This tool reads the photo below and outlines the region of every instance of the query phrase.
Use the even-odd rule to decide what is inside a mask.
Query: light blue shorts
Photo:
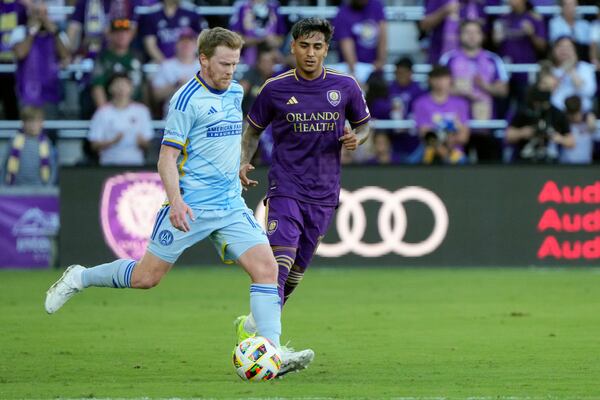
[[[191,231],[183,232],[173,227],[169,218],[170,206],[164,206],[158,213],[148,246],[148,251],[160,258],[170,263],[174,263],[184,250],[208,237],[216,248],[223,262],[230,264],[239,259],[242,254],[250,248],[260,244],[269,244],[268,239],[264,231],[257,222],[251,209],[241,208],[226,210],[193,210],[195,218],[193,222],[187,216]]]

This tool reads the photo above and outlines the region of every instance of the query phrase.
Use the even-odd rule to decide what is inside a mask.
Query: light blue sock
[[[278,347],[280,346],[281,324],[281,302],[278,290],[277,284],[257,284],[255,283],[250,285],[250,304],[251,312],[256,323],[257,331],[259,335],[265,337],[273,342]]]
[[[92,286],[99,287],[126,288],[131,287],[131,279],[136,263],[134,260],[128,259],[119,259],[109,263],[103,264],[90,268],[85,269],[82,274],[82,283],[84,287],[88,287]]]

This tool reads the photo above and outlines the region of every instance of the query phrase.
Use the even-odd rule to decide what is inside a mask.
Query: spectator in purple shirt
[[[285,20],[279,11],[279,2],[272,0],[239,0],[234,5],[234,9],[231,16],[230,23],[230,29],[235,32],[239,33],[243,38],[245,42],[242,54],[242,59],[244,63],[251,65],[256,62],[258,55],[258,46],[269,47],[273,49],[279,48],[283,44],[283,39],[287,32]]]
[[[404,119],[411,113],[413,101],[425,92],[418,82],[413,80],[413,70],[412,72],[413,63],[411,59],[407,57],[404,57],[399,59],[396,63],[395,80],[390,84],[389,92],[392,103],[392,112],[398,112],[392,117],[396,119]]]
[[[453,93],[462,97],[470,102],[470,112],[472,119],[481,120],[487,120],[495,118],[494,105],[494,98],[506,97],[508,93],[508,77],[503,63],[499,56],[491,52],[482,49],[483,33],[481,25],[475,21],[465,21],[461,26],[461,49],[451,51],[443,55],[440,62],[450,68],[453,80]],[[502,143],[495,138],[489,130],[477,130],[471,136],[469,146],[476,151],[478,160],[485,161],[500,161],[502,153]]]
[[[195,6],[189,3],[178,0],[162,0],[162,2],[156,5],[153,12],[142,16],[140,19],[140,34],[143,38],[143,44],[147,53],[154,62],[159,63],[163,62],[165,59],[174,57],[176,52],[176,44],[182,30],[190,28],[196,32],[200,32],[208,26],[205,21],[196,11]]]
[[[507,63],[524,64],[533,64],[537,63],[541,55],[545,53],[547,45],[545,24],[543,18],[534,12],[531,3],[527,0],[508,0],[512,11],[495,21],[493,29],[493,41],[498,47],[498,53]],[[527,73],[512,73],[510,81],[509,96],[519,104],[523,102],[528,81]]]
[[[484,22],[484,2],[476,0],[426,0],[425,9],[425,17],[419,22],[419,28],[429,36],[428,61],[431,64],[437,64],[441,55],[451,50],[458,48],[459,44],[459,32],[460,22],[466,20],[477,20],[482,23]]]
[[[58,110],[57,105],[61,98],[61,87],[59,77],[60,63],[69,59],[69,52],[65,45],[66,35],[60,33],[56,24],[49,19],[46,5],[42,3],[35,3],[29,9],[26,26],[21,25],[13,31],[14,53],[18,61],[16,74],[17,90],[21,105],[25,105],[46,108],[46,114],[52,118],[57,116]]]
[[[466,159],[463,147],[468,141],[470,132],[467,124],[469,117],[469,104],[464,98],[451,95],[452,81],[450,70],[444,66],[434,66],[429,75],[430,92],[419,97],[414,104],[414,118],[418,132],[423,141],[424,148],[423,163],[427,164],[436,163],[443,163],[450,164],[465,163]]]
[[[19,0],[0,0],[0,15],[2,19],[0,26],[0,64],[13,64],[14,60],[14,55],[12,47],[12,34],[17,26],[26,24],[27,16],[25,7]],[[0,102],[2,106],[3,115],[4,119],[11,120],[17,120],[19,116],[18,102],[15,90],[15,76],[14,72],[0,72]]]
[[[334,22],[335,32],[335,38],[338,43],[342,59],[347,65],[349,73],[355,74],[357,63],[369,64],[373,66],[375,70],[381,69],[386,62],[387,52],[387,24],[385,18],[383,6],[379,0],[350,0],[340,7]]]

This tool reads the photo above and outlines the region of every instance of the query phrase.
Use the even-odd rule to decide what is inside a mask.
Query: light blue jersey
[[[242,189],[238,174],[240,165],[242,122],[241,101],[243,97],[243,88],[234,81],[226,91],[220,91],[210,87],[198,75],[176,92],[170,103],[162,144],[182,150],[178,162],[183,200],[194,210],[195,221],[188,220],[191,230],[184,232],[174,228],[169,219],[170,206],[166,205],[159,210],[147,250],[169,263],[174,263],[185,249],[206,238],[210,238],[224,262],[233,262],[249,249],[260,244],[269,244],[266,235],[241,196]]]
[[[242,119],[241,103],[243,98],[243,88],[234,80],[227,90],[222,91],[209,87],[198,74],[175,93],[170,102],[162,144],[177,148],[182,151],[178,163],[183,200],[193,209],[217,210],[245,207],[245,203],[241,196],[242,188],[238,175],[240,166]]]

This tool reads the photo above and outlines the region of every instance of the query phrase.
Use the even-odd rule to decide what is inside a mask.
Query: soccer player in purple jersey
[[[249,163],[257,148],[261,132],[271,123],[274,141],[272,166],[269,171],[269,184],[266,198],[267,210],[267,234],[279,267],[278,286],[282,307],[301,280],[321,239],[325,235],[339,201],[340,186],[341,154],[342,147],[348,150],[354,150],[368,139],[370,114],[359,85],[354,77],[323,67],[333,32],[331,24],[324,19],[310,18],[297,22],[292,29],[291,51],[296,60],[296,68],[267,80],[261,89],[247,117],[248,125],[243,135],[240,179],[245,188],[258,184],[247,176],[254,167]],[[235,321],[239,339],[252,335],[255,330],[253,318],[249,315],[240,317]],[[347,119],[352,129],[344,127]]]

